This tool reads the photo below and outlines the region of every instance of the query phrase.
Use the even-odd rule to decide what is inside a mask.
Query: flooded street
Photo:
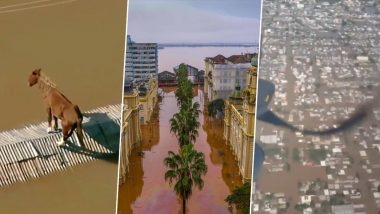
[[[130,171],[125,183],[120,186],[118,206],[120,214],[139,213],[170,213],[174,214],[181,213],[181,202],[167,182],[164,179],[164,174],[167,169],[164,165],[163,161],[169,151],[178,152],[179,147],[175,136],[170,133],[170,125],[169,120],[178,110],[174,93],[174,88],[162,88],[164,93],[161,101],[159,102],[151,123],[142,127],[143,139],[142,146],[134,149],[130,159]],[[189,213],[219,213],[217,214],[229,213],[227,204],[224,200],[236,185],[241,185],[241,177],[238,172],[237,164],[233,156],[231,151],[223,139],[223,124],[221,120],[211,121],[201,113],[199,120],[201,124],[199,128],[199,134],[194,147],[199,151],[204,153],[205,157],[205,161],[208,167],[208,173],[203,177],[204,183],[204,188],[200,191],[193,188],[193,193],[188,202],[187,208]],[[203,97],[203,93],[199,88],[195,87],[195,91],[196,95],[193,100],[199,102],[202,112],[204,104]]]

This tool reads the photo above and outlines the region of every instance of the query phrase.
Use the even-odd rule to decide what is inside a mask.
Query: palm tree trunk
[[[183,214],[186,214],[186,199],[183,199],[182,203],[183,201]]]

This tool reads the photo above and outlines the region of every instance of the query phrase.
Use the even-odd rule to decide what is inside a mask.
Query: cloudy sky
[[[129,4],[127,33],[137,42],[157,42],[159,43],[168,42],[258,42],[259,38],[260,13],[261,7],[261,0],[130,0]]]

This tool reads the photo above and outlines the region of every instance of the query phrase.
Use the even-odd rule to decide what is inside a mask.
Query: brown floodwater
[[[119,187],[118,214],[141,213],[153,213],[157,214],[164,213],[181,213],[181,202],[174,192],[172,188],[164,179],[164,174],[167,169],[164,165],[163,161],[169,150],[178,152],[179,147],[175,136],[170,133],[169,121],[173,114],[178,111],[174,94],[174,88],[162,88],[164,93],[162,98],[157,107],[151,123],[142,127],[143,137],[142,146],[133,150],[130,161],[130,171],[125,183]],[[242,184],[237,165],[232,152],[223,139],[223,123],[219,120],[211,121],[201,113],[199,120],[201,124],[198,137],[195,144],[195,148],[205,154],[205,161],[208,167],[208,172],[203,178],[205,187],[201,190],[195,189],[187,205],[189,213],[219,213],[217,214],[229,213],[227,204],[224,200],[231,192],[235,186]],[[193,100],[200,103],[203,111],[203,92],[195,87],[196,96]]]
[[[4,130],[22,127],[26,124],[44,121],[47,117],[43,108],[42,99],[38,89],[27,87],[27,77],[33,69],[40,68],[55,82],[60,90],[73,102],[79,105],[82,111],[106,105],[120,103],[121,97],[123,74],[125,33],[126,11],[127,1],[79,0],[49,0],[43,1],[21,0],[0,0],[0,98],[1,102],[0,113],[0,130]],[[85,165],[73,167],[70,171],[55,173],[45,177],[25,183],[20,183],[0,189],[0,213],[100,213],[115,213],[117,172],[118,168],[116,162],[100,161],[95,161]]]

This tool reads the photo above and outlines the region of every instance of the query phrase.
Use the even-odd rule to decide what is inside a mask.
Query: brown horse
[[[48,132],[57,131],[58,127],[57,120],[60,119],[61,121],[63,135],[63,139],[57,144],[62,146],[72,134],[75,129],[80,143],[82,147],[84,147],[83,138],[82,124],[83,116],[80,111],[78,106],[73,104],[58,90],[53,82],[45,75],[41,71],[41,69],[35,69],[29,76],[28,81],[28,85],[31,87],[37,84],[42,93],[43,99],[46,109],[48,116]],[[54,117],[54,126],[52,126],[52,120]]]

